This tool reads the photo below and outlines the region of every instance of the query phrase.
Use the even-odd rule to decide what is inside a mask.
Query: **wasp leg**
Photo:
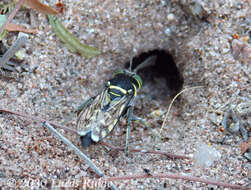
[[[67,117],[62,124],[63,125],[64,125],[73,118],[76,113],[78,115],[82,110],[86,109],[86,108],[94,99],[94,97],[91,97],[78,107],[77,108],[76,110],[67,116]]]
[[[151,129],[147,122],[143,119],[134,115],[132,115],[132,120],[134,121],[136,121],[140,122],[143,126],[144,124],[144,128],[145,126],[149,131]]]
[[[158,132],[154,132],[147,122],[143,119],[134,115],[133,114],[132,119],[133,121],[137,121],[141,123],[146,129],[147,127],[148,132],[149,130],[152,137],[154,141],[156,139],[160,139],[162,138],[160,134]]]
[[[133,119],[133,106],[130,106],[128,109],[128,122],[127,129],[126,138],[126,142],[125,153],[127,157],[129,153],[129,146],[130,134],[131,122]]]

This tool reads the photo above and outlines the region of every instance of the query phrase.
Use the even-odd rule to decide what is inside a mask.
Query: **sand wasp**
[[[133,110],[136,96],[138,91],[142,86],[142,80],[140,76],[136,72],[140,69],[149,65],[155,62],[155,56],[151,56],[144,61],[140,64],[132,71],[132,56],[130,60],[130,65],[128,70],[124,69],[119,70],[113,74],[113,77],[107,81],[102,91],[95,96],[90,98],[86,101],[77,109],[78,117],[77,122],[77,126],[78,134],[80,135],[81,141],[83,147],[88,147],[90,144],[99,142],[107,136],[114,128],[118,123],[122,117],[127,117],[128,124],[127,128],[126,141],[126,152],[128,155],[128,148],[130,135],[130,131],[131,121],[136,120],[140,122],[146,126],[146,122],[140,118],[133,115]]]

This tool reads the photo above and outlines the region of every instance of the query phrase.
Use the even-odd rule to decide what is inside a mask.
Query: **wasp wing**
[[[107,90],[104,90],[104,91],[96,96],[88,107],[80,113],[77,123],[77,126],[79,133],[80,136],[84,136],[88,133],[91,133],[91,139],[95,142],[97,142],[106,137],[113,129],[117,124],[119,121],[121,117],[125,112],[131,99],[131,97],[127,96],[123,96],[116,100],[111,100],[110,102],[108,97],[107,99]]]

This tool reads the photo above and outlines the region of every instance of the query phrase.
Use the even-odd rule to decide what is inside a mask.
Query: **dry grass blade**
[[[189,90],[200,88],[204,87],[202,86],[195,86],[197,87],[186,88],[184,89],[175,96],[172,100],[168,108],[168,110],[166,114],[160,130],[160,135],[161,133],[163,128],[169,114],[172,106],[174,102],[177,98],[179,96],[186,91]]]
[[[71,129],[52,122],[49,123],[49,122],[41,118],[30,116],[16,112],[0,108],[0,112],[3,112],[17,115],[28,119],[33,120],[44,123],[47,129],[51,131],[54,134],[66,144],[78,154],[82,159],[86,161],[91,168],[101,177],[105,176],[104,175],[103,172],[98,169],[88,157],[84,154],[75,146],[67,139],[58,132],[56,131],[58,130],[54,129],[52,125],[56,126],[57,127],[68,131],[74,134],[74,133],[76,134],[77,132]],[[111,185],[112,189],[116,190],[117,189],[112,183]]]
[[[11,23],[8,23],[6,26],[6,30],[10,32],[15,32],[15,31],[27,33],[33,34],[37,34],[38,32],[38,30],[36,29],[26,29],[24,26]]]
[[[104,173],[91,161],[89,157],[88,157],[82,152],[66,138],[62,135],[55,129],[54,129],[52,125],[51,126],[48,122],[44,122],[45,127],[49,130],[56,136],[66,144],[81,158],[93,169],[98,176],[103,177],[104,175]],[[111,182],[110,186],[111,184],[112,189],[117,189]]]
[[[30,120],[37,121],[44,124],[47,129],[49,130],[61,140],[77,153],[82,159],[86,161],[91,168],[95,171],[97,175],[101,177],[105,177],[102,171],[99,170],[88,157],[84,154],[75,146],[67,139],[56,130],[53,126],[63,129],[70,132],[74,134],[76,134],[78,133],[74,130],[60,125],[52,122],[48,122],[47,120],[40,118],[32,116],[26,115],[28,114],[24,114],[17,112],[16,112],[9,110],[0,108],[0,113],[3,112],[17,115],[25,118]],[[111,183],[111,187],[113,190],[117,190],[116,186],[115,185]]]
[[[226,187],[230,188],[241,189],[242,187],[238,185],[231,184],[212,180],[205,179],[197,177],[189,176],[185,176],[177,174],[154,174],[148,175],[150,174],[142,175],[123,176],[121,177],[105,177],[102,172],[98,170],[100,175],[100,176],[104,176],[99,180],[102,180],[108,182],[123,180],[123,181],[128,180],[136,179],[155,178],[159,179],[163,178],[178,179],[193,181],[198,182],[209,184]],[[65,143],[71,147],[79,156],[85,160],[86,160],[90,159],[87,157],[76,147],[67,139],[64,137],[53,128],[52,125],[65,129],[61,126],[54,123],[50,122],[51,124],[47,123],[49,122],[43,119],[25,115],[20,113],[0,108],[0,112],[4,112],[13,114],[18,115],[24,117],[28,119],[35,120],[44,123],[47,128],[57,136]],[[112,184],[111,183],[111,188],[114,189],[118,189]]]
[[[54,127],[47,122],[44,122],[44,126],[56,136],[66,144],[78,155],[84,160],[85,160],[90,167],[94,170],[97,175],[101,177],[105,175],[104,174],[101,170],[100,171],[97,167],[89,158],[74,145],[66,138],[62,135],[55,129],[54,128]]]
[[[67,30],[57,17],[56,17],[52,15],[48,15],[48,18],[51,25],[56,35],[61,41],[65,43],[66,47],[72,52],[74,53],[78,53],[85,57],[90,58],[100,54],[100,52],[97,48],[93,47],[91,47],[80,42],[78,38],[77,38]]]

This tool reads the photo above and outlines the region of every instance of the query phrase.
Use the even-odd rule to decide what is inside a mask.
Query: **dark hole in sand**
[[[152,56],[156,56],[156,58],[155,63],[139,70],[138,73],[142,78],[143,82],[143,85],[149,85],[150,91],[151,92],[153,92],[153,99],[156,95],[159,97],[170,95],[168,96],[174,96],[182,89],[183,83],[184,82],[183,77],[176,64],[173,57],[168,51],[164,50],[160,50],[156,49],[157,50],[152,50],[133,57],[133,60],[132,69],[136,68],[137,66],[148,58]],[[125,65],[127,69],[129,66],[129,62],[128,61]]]

